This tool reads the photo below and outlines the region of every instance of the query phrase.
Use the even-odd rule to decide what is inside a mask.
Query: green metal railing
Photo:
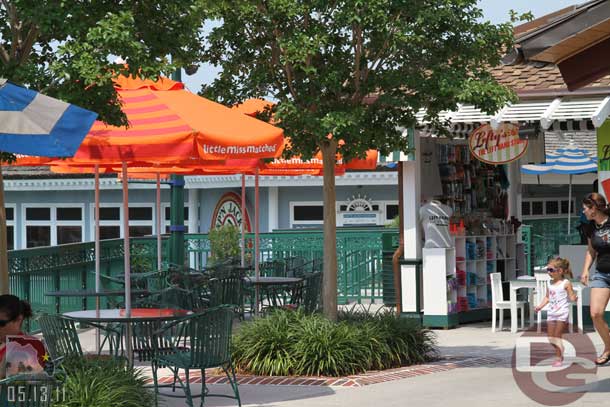
[[[567,219],[542,219],[528,221],[528,225],[523,225],[523,237],[526,248],[526,253],[529,252],[528,259],[528,269],[531,273],[534,269],[541,268],[547,265],[549,259],[559,254],[559,245],[580,244],[580,235],[575,231],[568,236],[566,232],[567,223]],[[572,225],[578,225],[578,218],[572,218]],[[526,238],[529,239],[526,243]]]
[[[9,279],[11,293],[29,301],[35,311],[52,313],[94,308],[95,299],[65,297],[60,299],[43,295],[49,291],[88,289],[95,289],[95,251],[93,242],[82,243],[9,251]],[[101,241],[100,265],[102,274],[111,276],[123,274],[123,239]],[[156,264],[156,238],[135,238],[131,240],[132,262],[132,270],[136,271],[150,264]],[[122,288],[113,283],[102,280],[103,288]],[[29,329],[37,330],[35,322]]]
[[[30,302],[35,311],[54,313],[93,308],[96,304],[94,298],[57,298],[45,296],[45,292],[52,291],[95,288],[95,254],[93,242],[9,251],[10,288],[12,293]],[[390,240],[397,240],[398,232],[392,229],[337,231],[338,279],[338,303],[375,301],[383,299],[383,282],[382,269],[384,236],[391,235]],[[323,235],[321,231],[300,231],[261,234],[261,261],[293,257],[303,257],[307,262],[322,258],[323,252]],[[132,271],[136,272],[155,269],[157,256],[155,236],[131,239]],[[123,239],[101,241],[100,263],[102,275],[119,276],[123,274]],[[185,235],[186,258],[192,267],[200,269],[206,265],[210,254],[210,244],[206,234]],[[246,243],[248,259],[253,257],[253,236],[249,234]],[[102,288],[119,289],[123,286],[102,278]],[[168,239],[164,236],[162,250],[163,259],[167,260]],[[106,306],[121,298],[104,300]],[[35,322],[29,329],[37,330]]]
[[[337,231],[338,283],[338,303],[343,304],[350,302],[376,301],[383,298],[383,279],[382,272],[383,250],[383,235],[390,235],[398,237],[398,231],[392,229]],[[286,259],[292,257],[303,257],[307,263],[323,257],[323,232],[316,230],[306,231],[277,232],[260,234],[260,260]],[[210,245],[206,234],[191,234],[186,236],[186,255],[192,267],[201,268],[206,265],[210,254]],[[246,238],[246,258],[251,260],[254,253],[254,237],[251,233]]]

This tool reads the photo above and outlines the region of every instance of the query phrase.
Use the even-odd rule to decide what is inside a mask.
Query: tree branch
[[[39,33],[39,29],[36,25],[32,24],[28,32],[25,40],[21,48],[19,58],[19,62],[18,60],[19,65],[23,65],[27,60],[30,55],[33,45]]]
[[[8,65],[10,61],[10,57],[8,52],[7,51],[4,47],[5,46],[0,45],[0,60],[6,65]]]
[[[294,88],[293,83],[293,77],[292,66],[287,62],[283,65],[283,69],[287,80],[287,86],[290,94],[296,101],[297,95],[296,91]],[[273,21],[272,22],[275,28],[272,31],[275,38],[271,39],[272,43],[272,57],[273,55],[273,49],[275,46],[276,52],[280,55],[276,55],[279,63],[279,57],[284,52],[279,45],[278,40],[281,36],[279,30],[276,28],[282,23]],[[268,10],[266,5],[265,5],[263,1],[257,3],[257,10],[263,13],[268,14]]]
[[[354,88],[354,93],[352,97],[352,101],[356,101],[360,93],[361,77],[361,71],[360,67],[362,55],[362,27],[357,24],[352,24],[352,42],[354,49],[354,70],[353,74]]]
[[[10,61],[10,57],[9,53],[5,47],[1,44],[0,45],[0,58],[5,65],[8,65]],[[9,12],[8,1],[6,0],[2,0],[1,3],[7,11],[7,15]]]
[[[271,40],[271,60],[266,63],[269,73],[272,77],[272,81],[278,89],[280,91],[285,94],[287,92],[282,83],[279,79],[274,68],[277,65],[279,65],[281,52],[277,43],[278,42]],[[250,39],[254,43],[257,39],[256,34],[245,25],[244,28],[245,33]],[[265,32],[259,30],[259,35],[264,36]]]
[[[10,58],[16,61],[17,57],[17,51],[19,47],[20,43],[20,35],[21,25],[17,18],[17,14],[15,5],[7,0],[2,0],[2,3],[6,9],[9,17],[9,23],[12,35],[12,39],[10,53]]]
[[[388,34],[383,44],[375,55],[371,60],[372,61],[370,67],[366,67],[362,76],[362,82],[366,83],[371,72],[374,72],[383,62],[387,57],[386,52],[389,48],[390,44],[390,41],[393,37],[398,31],[398,24],[392,24],[397,22],[401,18],[401,13],[398,13],[395,17],[393,23],[389,23],[392,29],[388,30]]]

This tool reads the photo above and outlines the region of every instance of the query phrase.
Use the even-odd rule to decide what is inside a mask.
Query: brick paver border
[[[492,365],[500,363],[503,359],[488,356],[480,357],[460,357],[446,356],[438,360],[425,364],[409,366],[381,371],[372,371],[357,375],[342,377],[297,377],[237,375],[238,385],[265,385],[318,386],[361,387],[373,384],[442,372],[459,368]],[[208,370],[206,374],[206,384],[224,384],[228,382],[226,376],[217,374],[216,370]],[[191,383],[201,383],[201,375],[193,372],[190,376]],[[171,383],[173,379],[170,375],[159,379],[160,384]]]

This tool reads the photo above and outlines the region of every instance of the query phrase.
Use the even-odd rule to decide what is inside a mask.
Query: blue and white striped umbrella
[[[569,208],[568,213],[571,214],[572,194],[572,176],[574,175],[597,172],[597,157],[591,154],[586,150],[578,148],[574,144],[570,143],[567,147],[558,149],[553,153],[546,153],[546,164],[530,164],[521,166],[521,172],[525,174],[541,175],[548,174],[558,174],[569,175]],[[571,231],[571,216],[568,214],[568,236]]]
[[[0,77],[0,152],[37,156],[58,157],[70,157],[74,155],[84,138],[91,128],[98,114],[41,94],[37,92],[9,83],[4,79]],[[5,294],[9,291],[8,263],[5,238],[0,244],[0,293]],[[0,167],[0,208],[4,207],[4,195],[1,164]],[[6,236],[6,220],[4,216],[0,216],[0,236]]]
[[[572,175],[597,172],[597,157],[591,155],[587,150],[581,149],[572,144],[564,148],[558,148],[555,152],[546,154],[546,164],[534,164],[522,165],[521,172],[525,174],[541,175],[550,173],[555,174]]]
[[[96,119],[97,114],[88,110],[61,101],[31,90],[10,83],[0,77],[0,151],[35,156],[62,157],[69,157],[73,156]]]

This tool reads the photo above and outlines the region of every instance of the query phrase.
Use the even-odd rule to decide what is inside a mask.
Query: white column
[[[521,211],[522,189],[520,171],[520,167],[519,160],[510,163],[507,167],[508,169],[507,174],[510,185],[507,192],[508,194],[508,209],[509,217],[514,216],[517,218],[521,219]]]
[[[199,233],[199,189],[188,189],[188,217],[189,215],[188,224],[188,233]]]
[[[507,192],[508,196],[508,219],[512,216],[522,221],[522,188],[520,168],[521,166],[521,160],[516,160],[508,165],[508,177],[510,185]],[[517,232],[517,238],[520,243],[521,241],[521,234]]]
[[[421,247],[421,231],[419,219],[419,214],[421,190],[420,182],[421,178],[419,139],[417,130],[414,135],[415,153],[409,156],[403,165],[403,199],[404,255],[404,259],[421,259],[422,252]],[[402,312],[415,312],[417,308],[418,291],[416,278],[415,265],[402,265],[401,272]]]
[[[269,187],[268,190],[268,232],[271,232],[279,227],[279,191],[278,187]]]
[[[199,189],[188,189],[188,233],[199,233]],[[197,263],[197,258],[196,253],[192,252],[189,256],[190,267],[197,269],[201,269],[201,265]]]

